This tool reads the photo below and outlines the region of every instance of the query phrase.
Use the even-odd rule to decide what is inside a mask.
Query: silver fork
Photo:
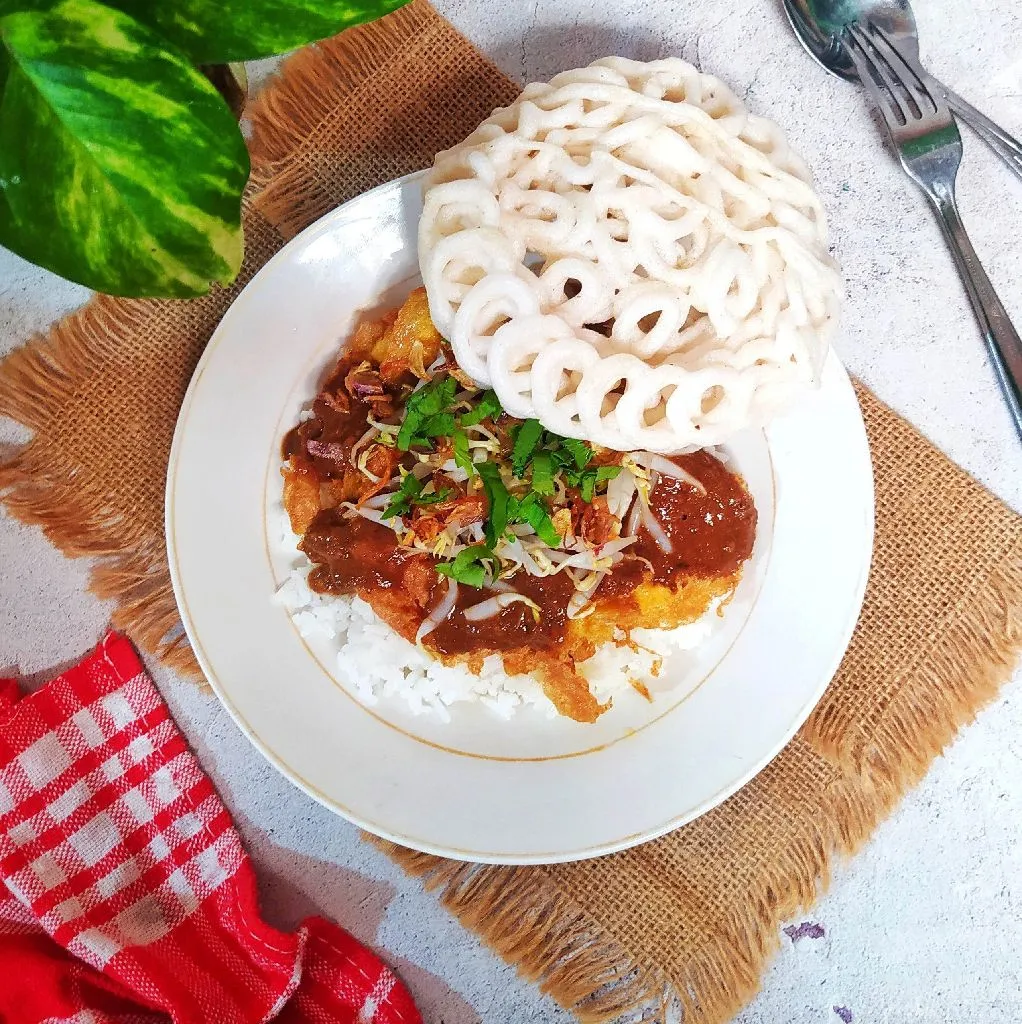
[[[962,223],[955,197],[955,180],[962,156],[961,136],[943,96],[929,85],[931,81],[914,56],[901,52],[877,25],[862,21],[845,27],[843,39],[861,80],[880,109],[905,171],[921,188],[936,213],[980,327],[997,378],[1022,439],[1022,340],[1009,318],[981,264]]]

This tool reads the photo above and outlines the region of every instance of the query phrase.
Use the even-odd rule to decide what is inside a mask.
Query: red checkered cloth
[[[88,659],[25,699],[12,681],[0,680],[0,898],[0,1024],[255,1024],[269,1020],[290,1024],[422,1024],[407,990],[377,957],[334,924],[312,917],[294,934],[282,934],[259,917],[253,870],[225,807],[176,728],[163,701],[127,641],[111,633]]]

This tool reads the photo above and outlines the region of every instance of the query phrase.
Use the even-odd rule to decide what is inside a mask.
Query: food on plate
[[[536,419],[550,432],[616,449],[680,453],[726,442],[744,427],[761,425],[818,382],[840,300],[841,282],[828,250],[824,212],[805,168],[773,122],[750,114],[722,82],[675,58],[643,63],[612,57],[527,87],[513,105],[496,111],[465,141],[438,156],[427,180],[419,232],[419,258],[432,316],[462,371],[478,385],[492,389],[507,414]]]
[[[755,542],[757,514],[751,494],[718,447],[746,428],[762,425],[819,381],[841,297],[840,277],[828,250],[824,212],[805,168],[773,123],[750,114],[723,83],[676,59],[643,63],[612,57],[527,87],[514,104],[494,112],[466,141],[438,155],[425,183],[417,249],[424,284],[397,311],[361,322],[313,403],[284,441],[284,506],[305,561],[281,596],[302,629],[340,636],[339,668],[368,701],[388,692],[442,713],[457,700],[480,699],[504,713],[544,699],[569,719],[592,723],[626,690],[651,697],[664,656],[698,644],[734,593]]]
[[[546,698],[563,716],[591,723],[610,706],[615,695],[633,688],[648,697],[664,654],[702,639],[706,618],[730,599],[754,546],[757,515],[751,494],[719,454],[705,450],[669,458],[643,449],[624,452],[549,431],[537,418],[510,415],[494,389],[478,388],[434,325],[424,289],[416,289],[398,311],[360,323],[315,398],[283,441],[283,505],[306,562],[282,588],[282,598],[303,630],[345,634],[339,661],[368,700],[389,689],[439,709],[459,699],[483,699],[502,712]]]

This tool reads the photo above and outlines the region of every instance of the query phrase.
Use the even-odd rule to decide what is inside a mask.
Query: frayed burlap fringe
[[[186,302],[93,297],[84,307],[6,357],[0,365],[0,412],[30,429],[33,438],[0,464],[0,496],[10,513],[24,523],[40,526],[53,544],[69,557],[93,557],[89,587],[101,598],[115,601],[111,621],[146,651],[205,685],[194,655],[184,638],[166,561],[163,512],[166,465],[178,409],[196,363],[213,329],[252,275],[282,243],[279,236],[250,206],[245,196],[246,260],[239,278],[230,289],[216,287],[206,296]]]
[[[430,890],[439,892],[443,905],[503,959],[516,965],[521,976],[587,1024],[615,1020],[643,1011],[643,1020],[661,1021],[672,998],[670,982],[659,969],[635,965],[624,946],[604,935],[568,895],[560,891],[543,868],[488,867],[450,861],[419,853],[369,835],[365,837]]]
[[[385,19],[359,27],[297,53],[286,62],[280,75],[287,85],[265,90],[246,112],[253,129],[252,151],[256,209],[287,239],[330,210],[380,183],[429,166],[437,153],[467,136],[495,107],[511,103],[520,89],[476,52],[467,41],[425,3],[413,2]],[[336,152],[344,151],[344,173],[335,174]]]
[[[868,732],[848,728],[829,703],[824,703],[808,721],[802,732],[818,749],[873,780],[878,787],[889,787],[898,795],[915,785],[964,724],[971,722],[979,710],[992,699],[1014,670],[1022,642],[1022,537],[983,583],[983,593],[963,592],[947,629],[914,670],[913,686],[905,689],[888,705],[881,721]]]
[[[89,556],[96,559],[90,573],[90,588],[101,598],[115,600],[112,623],[130,635],[139,645],[179,671],[199,680],[203,678],[189,646],[181,642],[180,620],[170,583],[162,534],[162,503],[156,508],[157,519],[134,516],[103,486],[110,481],[85,479],[68,448],[51,443],[49,429],[54,411],[72,400],[81,382],[104,368],[111,352],[128,343],[145,319],[148,303],[99,296],[55,327],[47,339],[37,339],[12,353],[3,363],[0,375],[0,412],[32,430],[34,437],[0,467],[0,494],[9,512],[23,523],[40,526],[50,541],[69,557]]]
[[[560,868],[491,867],[456,863],[421,854],[373,837],[366,837],[406,871],[440,894],[443,905],[503,959],[516,965],[521,975],[582,1021],[595,1024],[635,1018],[659,1024],[682,1019],[689,1024],[718,1024],[731,1018],[757,993],[766,962],[778,950],[778,924],[814,902],[828,883],[833,854],[851,854],[862,847],[892,803],[847,780],[829,791],[827,813],[814,818],[815,831],[782,850],[715,933],[701,936],[699,947],[669,976],[630,952],[627,934],[618,939],[608,935],[607,923],[585,913],[559,881]],[[698,917],[705,911],[697,904],[680,910]]]
[[[337,116],[338,94],[348,96],[364,86],[371,72],[384,64],[388,56],[414,41],[418,33],[437,24],[436,16],[425,5],[410,4],[383,19],[354,28],[336,37],[304,48],[288,59],[281,70],[279,84],[266,89],[246,108],[245,117],[252,125],[252,138],[249,145],[254,167],[254,181],[265,183],[272,177],[274,169],[319,130],[325,121]]]

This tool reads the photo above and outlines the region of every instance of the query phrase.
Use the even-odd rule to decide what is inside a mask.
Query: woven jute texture
[[[458,864],[380,844],[403,867],[440,891],[446,906],[500,954],[585,1020],[610,1020],[644,1007],[653,1020],[680,1006],[688,1022],[725,1022],[755,991],[766,960],[778,944],[779,923],[814,900],[834,858],[856,850],[959,729],[1008,677],[1022,643],[1022,522],[864,389],[859,390],[876,476],[877,529],[875,555],[863,614],[842,668],[811,718],[782,754],[748,786],[715,810],[666,838],[612,857],[550,868],[505,868]],[[0,494],[16,517],[38,524],[67,555],[95,555],[92,582],[97,594],[115,599],[114,622],[144,648],[198,679],[174,606],[163,543],[163,480],[175,419],[188,379],[210,334],[241,287],[286,239],[341,202],[381,182],[429,164],[434,153],[464,137],[493,107],[510,101],[518,90],[421,0],[392,16],[298,54],[250,111],[255,172],[245,202],[247,258],[237,285],[190,303],[99,299],[10,355],[0,367],[0,411],[32,429],[34,439],[0,467]]]

